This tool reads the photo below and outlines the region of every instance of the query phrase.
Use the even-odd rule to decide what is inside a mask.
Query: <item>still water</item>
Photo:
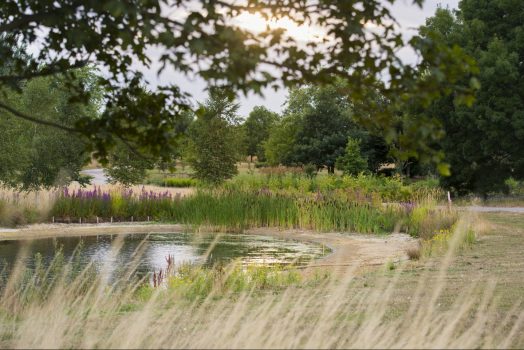
[[[318,244],[279,239],[274,237],[242,234],[221,234],[183,233],[153,233],[149,234],[106,235],[77,237],[62,237],[31,240],[0,241],[0,269],[4,278],[20,255],[24,259],[25,265],[32,267],[36,253],[41,254],[44,265],[49,265],[57,250],[61,251],[66,261],[71,260],[74,255],[81,268],[92,262],[98,269],[102,269],[111,275],[132,265],[136,267],[137,274],[142,275],[165,268],[168,255],[174,258],[175,266],[186,263],[210,266],[217,264],[226,264],[234,260],[244,265],[260,264],[269,265],[303,265],[328,253],[328,248]],[[120,250],[114,249],[121,243]]]

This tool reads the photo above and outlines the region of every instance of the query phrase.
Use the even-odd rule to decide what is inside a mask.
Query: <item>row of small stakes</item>
[[[80,224],[85,223],[97,223],[95,224],[103,223],[124,222],[128,221],[133,222],[137,221],[138,222],[145,222],[143,221],[150,222],[152,217],[148,216],[144,220],[135,220],[134,216],[130,216],[130,220],[118,220],[112,217],[106,220],[103,218],[97,216],[91,220],[86,218],[72,218],[68,217],[64,218],[56,218],[54,215],[51,219],[51,223],[76,223]]]

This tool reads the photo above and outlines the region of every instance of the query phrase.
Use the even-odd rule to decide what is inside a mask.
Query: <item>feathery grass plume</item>
[[[22,296],[21,291],[15,290],[0,298],[0,346],[19,348],[292,348],[463,348],[523,347],[524,343],[524,315],[521,301],[517,301],[500,317],[494,281],[478,281],[459,291],[450,298],[446,289],[448,285],[447,275],[457,249],[472,225],[467,219],[456,224],[449,241],[450,247],[439,260],[438,271],[426,270],[418,278],[418,285],[404,290],[402,274],[409,271],[409,265],[399,265],[394,270],[374,273],[367,277],[368,284],[364,287],[356,265],[334,275],[321,283],[310,285],[298,281],[273,289],[260,288],[259,277],[236,280],[241,270],[229,267],[227,272],[192,270],[185,275],[175,276],[172,284],[164,288],[145,288],[143,282],[118,281],[110,283],[99,276],[86,286],[84,276],[80,275],[68,283],[55,283],[53,289],[42,299],[29,299],[23,303],[16,303]],[[180,291],[179,280],[186,289],[188,284],[208,288],[197,298],[188,298]],[[407,303],[399,304],[400,291],[404,293]],[[231,280],[230,288],[224,289],[224,278]],[[236,286],[253,281],[248,288]],[[265,270],[262,280],[266,279],[271,270]]]

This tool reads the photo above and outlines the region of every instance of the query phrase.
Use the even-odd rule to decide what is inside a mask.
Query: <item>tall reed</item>
[[[335,190],[327,192],[303,193],[264,189],[256,191],[235,190],[227,188],[216,190],[201,190],[192,196],[184,198],[174,198],[167,192],[159,194],[143,191],[136,195],[129,192],[109,193],[95,189],[91,191],[64,192],[56,201],[51,213],[55,217],[65,219],[77,218],[91,219],[95,217],[128,220],[142,220],[146,218],[198,226],[212,226],[226,230],[240,230],[253,227],[299,228],[320,231],[356,232],[365,233],[388,233],[396,229],[405,231],[415,236],[424,233],[431,234],[432,230],[450,227],[457,218],[451,214],[439,211],[426,204],[422,206],[411,202],[398,205],[386,205],[372,196],[362,196],[355,198],[354,193],[343,190]]]

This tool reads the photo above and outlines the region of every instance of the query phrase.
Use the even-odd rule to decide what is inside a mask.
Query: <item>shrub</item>
[[[421,256],[421,247],[419,246],[415,246],[417,247],[411,247],[406,250],[406,253],[409,259],[412,260],[419,260]]]
[[[336,168],[340,170],[347,175],[357,175],[362,172],[366,171],[368,167],[367,160],[364,156],[363,158],[360,148],[360,140],[348,138],[347,144],[345,149],[345,153],[341,156],[337,158],[336,163]]]
[[[311,179],[315,177],[317,174],[317,169],[316,165],[309,163],[304,166],[304,173],[307,177]]]
[[[168,187],[174,187],[178,188],[189,187],[195,187],[199,184],[198,180],[191,178],[167,178],[162,182],[161,186]]]

